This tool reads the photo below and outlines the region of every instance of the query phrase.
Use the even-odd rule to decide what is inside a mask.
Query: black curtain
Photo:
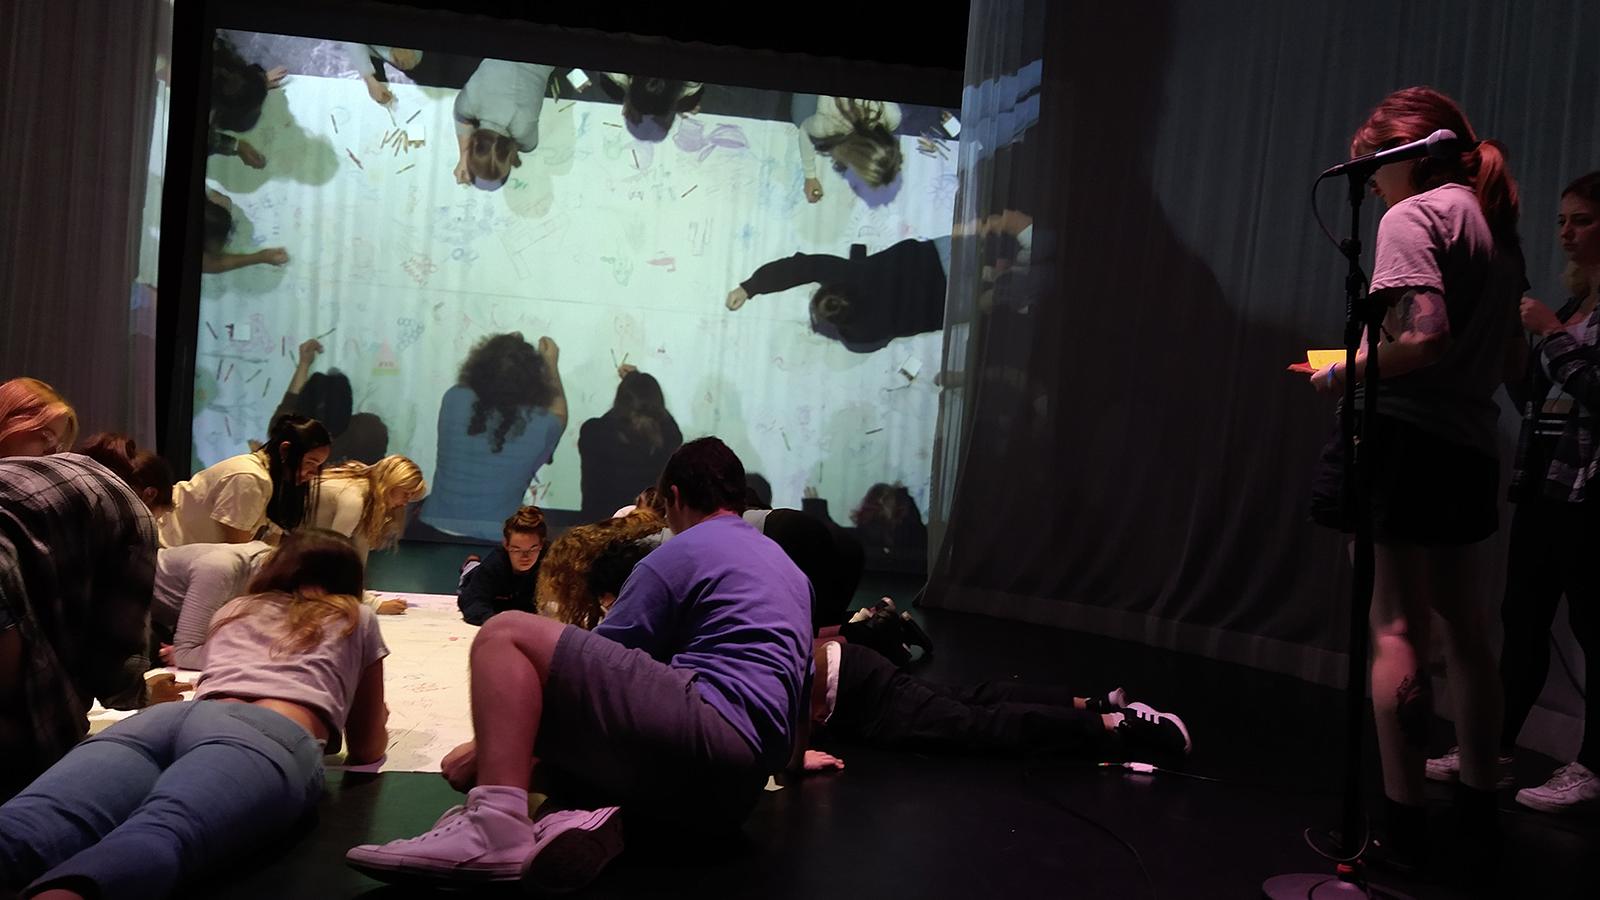
[[[1024,273],[991,271],[1008,247],[992,235],[959,241],[950,297],[948,347],[933,506],[934,565],[926,603],[1116,635],[1337,684],[1343,673],[1348,568],[1341,539],[1307,524],[1308,474],[1334,423],[1334,405],[1284,369],[1311,348],[1338,347],[1343,315],[1341,258],[1310,218],[1309,189],[1316,172],[1348,155],[1350,135],[1385,93],[1412,84],[1430,84],[1457,98],[1482,137],[1506,141],[1523,193],[1523,231],[1535,295],[1558,305],[1563,260],[1553,235],[1558,190],[1573,177],[1600,167],[1600,5],[1572,0],[1519,3],[1172,0],[1125,4],[974,1],[970,23],[959,232],[1006,208],[1035,219],[1034,264]],[[1336,234],[1347,228],[1342,187],[1330,183],[1318,200]],[[1036,123],[1019,131],[1028,79],[1014,76],[1039,63]],[[1507,403],[1502,423],[1508,458],[1517,419]],[[1382,206],[1372,198],[1364,214],[1369,242]],[[1497,582],[1485,586],[1483,603],[1499,603]]]

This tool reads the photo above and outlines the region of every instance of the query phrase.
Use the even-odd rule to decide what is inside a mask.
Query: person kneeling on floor
[[[458,788],[470,787],[466,804],[445,813],[432,829],[420,837],[352,848],[346,858],[355,868],[380,879],[472,883],[518,880],[543,891],[573,890],[586,884],[622,849],[620,803],[642,818],[671,817],[676,827],[737,828],[759,797],[768,777],[786,764],[803,710],[811,637],[811,585],[781,550],[739,518],[745,489],[744,466],[719,439],[705,438],[683,445],[668,461],[659,482],[675,537],[638,565],[602,623],[590,632],[540,616],[507,612],[488,621],[473,642],[470,685],[475,740],[446,756],[443,774]],[[542,786],[556,803],[601,803],[598,808],[562,809],[532,821],[526,813],[534,757]]]

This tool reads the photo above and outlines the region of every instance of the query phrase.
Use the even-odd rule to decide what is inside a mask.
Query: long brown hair
[[[1567,185],[1560,194],[1560,198],[1574,196],[1590,205],[1600,212],[1600,170],[1579,177]],[[1564,282],[1573,297],[1587,297],[1592,288],[1588,273],[1581,267],[1569,261],[1564,273]]]
[[[280,603],[287,608],[287,633],[270,648],[273,655],[303,653],[323,642],[327,626],[342,619],[344,627],[340,637],[349,637],[359,623],[361,599],[364,589],[364,568],[350,540],[334,531],[307,528],[289,533],[251,580],[246,590],[252,597],[250,606],[262,603]],[[249,607],[212,623],[210,633],[214,634],[227,623],[250,614]]]
[[[669,425],[676,425],[665,406],[664,396],[658,381],[647,373],[633,371],[623,376],[615,393],[612,410],[624,427],[623,433],[628,442],[652,454],[661,450],[668,441]]]
[[[1458,104],[1443,93],[1429,87],[1417,86],[1395,91],[1378,104],[1352,138],[1351,155],[1356,156],[1425,138],[1439,129],[1449,129],[1470,149],[1451,159],[1422,159],[1414,170],[1414,187],[1423,192],[1452,182],[1473,187],[1488,224],[1499,242],[1514,246],[1519,242],[1516,228],[1519,215],[1519,190],[1508,168],[1506,147],[1496,140],[1480,140]]]
[[[598,523],[574,527],[550,545],[541,563],[535,596],[541,614],[584,629],[593,629],[605,615],[598,598],[591,589],[589,576],[595,560],[613,544],[636,541],[665,528],[665,520],[651,508],[640,506],[627,515]]]
[[[512,168],[519,167],[521,163],[518,145],[512,138],[487,129],[478,128],[470,135],[466,159],[468,173],[476,180],[498,184],[506,181]]]

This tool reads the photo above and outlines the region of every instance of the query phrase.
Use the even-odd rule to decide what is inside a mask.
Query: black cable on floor
[[[1099,830],[1113,839],[1129,852],[1136,863],[1152,900],[1160,900],[1151,875],[1137,847],[1108,826],[1088,815],[1078,811],[1052,793],[1049,789],[1045,788],[1038,793],[1049,805]],[[1024,769],[1022,773],[1025,791],[1029,789],[1028,781],[1035,775],[1031,769]]]

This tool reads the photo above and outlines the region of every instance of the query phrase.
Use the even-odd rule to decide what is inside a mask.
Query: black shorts
[[[1410,423],[1378,414],[1373,435],[1364,448],[1371,474],[1374,541],[1384,545],[1465,546],[1485,540],[1498,530],[1499,461],[1475,449],[1440,438]],[[1318,524],[1353,534],[1355,515],[1346,505],[1343,489],[1344,449],[1341,430],[1337,426],[1322,455],[1312,483],[1311,516]],[[1357,434],[1361,435],[1358,411]]]
[[[693,671],[660,663],[646,653],[570,625],[560,636],[548,676],[535,754],[539,761],[535,786],[562,802],[580,805],[628,805],[631,815],[678,817],[701,827],[721,828],[738,825],[756,803],[768,778],[748,741],[699,693]]]

